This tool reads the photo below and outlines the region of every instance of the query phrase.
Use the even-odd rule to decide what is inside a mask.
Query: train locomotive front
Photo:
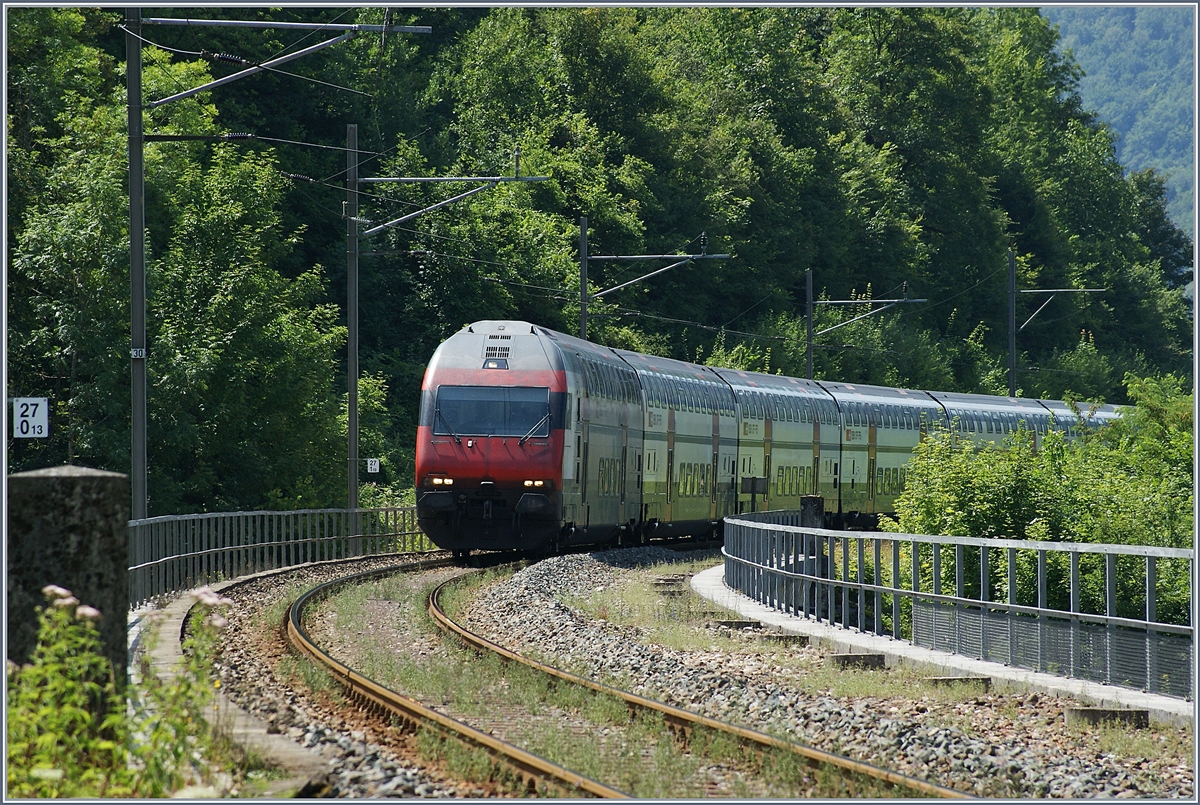
[[[416,453],[417,511],[419,526],[440,548],[457,552],[476,550],[539,550],[552,545],[561,527],[566,378],[560,355],[531,325],[510,322],[478,322],[454,334],[437,349],[428,366],[423,381]]]

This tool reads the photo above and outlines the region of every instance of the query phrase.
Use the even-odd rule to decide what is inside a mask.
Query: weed
[[[239,760],[234,749],[216,737],[205,717],[217,684],[209,674],[223,618],[213,610],[228,603],[205,588],[196,594],[200,602],[184,643],[184,662],[172,681],[164,682],[145,667],[139,695],[128,707],[118,691],[111,663],[103,655],[95,623],[101,613],[77,601],[68,591],[50,584],[44,591],[50,603],[40,611],[38,641],[31,664],[18,668],[9,664],[7,700],[7,795],[14,797],[155,797],[168,795],[188,782]]]

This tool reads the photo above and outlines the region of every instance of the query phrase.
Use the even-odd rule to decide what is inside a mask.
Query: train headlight
[[[530,480],[525,480],[523,484],[526,487],[531,487],[534,485],[534,481]]]
[[[540,488],[545,486],[546,482],[543,480],[525,480],[522,484],[526,487],[535,487]]]
[[[436,486],[449,486],[453,485],[453,479],[444,477],[431,477],[431,483]]]

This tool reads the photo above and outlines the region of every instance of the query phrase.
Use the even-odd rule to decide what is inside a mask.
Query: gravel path
[[[643,630],[592,619],[565,604],[630,581],[632,568],[680,560],[679,553],[653,547],[556,557],[537,563],[486,589],[466,610],[467,625],[495,641],[598,679],[619,681],[627,689],[721,719],[789,735],[794,740],[982,796],[1001,797],[1113,798],[1146,797],[1195,800],[1190,736],[1171,736],[1169,727],[1146,731],[1147,757],[1107,752],[1098,735],[1066,729],[1062,709],[1080,704],[1067,699],[1007,693],[966,694],[966,698],[922,695],[840,697],[796,685],[797,667],[821,668],[824,652],[817,647],[780,647],[775,654],[735,650],[680,651],[646,643]],[[896,674],[890,670],[852,673]]]

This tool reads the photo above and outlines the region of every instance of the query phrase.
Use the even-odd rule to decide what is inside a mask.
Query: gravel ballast
[[[500,643],[603,681],[616,681],[629,690],[723,720],[787,735],[790,739],[978,795],[996,797],[1115,798],[1141,797],[1194,799],[1194,771],[1189,757],[1163,752],[1151,757],[1124,757],[1105,751],[1094,735],[1066,728],[1063,711],[1079,702],[1040,694],[984,693],[958,700],[921,695],[841,697],[795,685],[796,662],[820,664],[825,650],[810,646],[781,646],[776,651],[790,653],[786,669],[769,654],[728,651],[682,651],[646,643],[643,630],[592,618],[567,604],[628,582],[631,569],[680,560],[680,554],[656,546],[549,558],[485,589],[465,611],[466,625]]]

